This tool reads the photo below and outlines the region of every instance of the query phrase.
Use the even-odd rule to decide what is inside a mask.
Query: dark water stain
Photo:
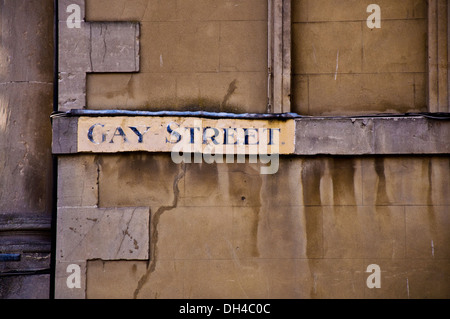
[[[221,109],[225,106],[226,106],[229,100],[236,90],[237,89],[236,82],[237,84],[237,79],[234,79],[230,84],[227,91],[226,95],[225,95],[221,104]]]
[[[304,205],[321,205],[320,186],[320,181],[324,174],[325,168],[325,164],[324,159],[315,158],[313,159],[304,159],[302,166],[302,171],[301,175],[303,190],[303,195]]]
[[[259,257],[258,238],[261,216],[261,195],[263,182],[259,170],[255,170],[247,164],[241,164],[235,163],[233,164],[229,164],[231,169],[227,171],[229,183],[228,186],[228,193],[232,203],[237,206],[248,207],[251,212],[239,217],[238,222],[245,226],[245,233],[243,234],[248,240],[242,241],[239,250],[252,257]],[[245,197],[245,201],[241,199]]]
[[[306,240],[306,254],[308,261],[311,277],[311,278],[315,278],[317,265],[314,261],[321,249],[317,240],[317,238],[321,238],[322,232],[318,219],[321,216],[317,214],[317,207],[321,207],[320,182],[324,175],[326,164],[326,159],[322,158],[313,158],[303,160],[301,178],[303,193],[304,205]],[[319,297],[313,284],[310,291],[310,297],[315,299]]]
[[[331,161],[331,172],[333,184],[333,197],[334,205],[338,206],[341,205],[356,205],[355,190],[354,184],[355,172],[355,161],[353,158],[349,158],[333,157]]]
[[[377,190],[375,204],[377,206],[385,205],[389,205],[390,201],[387,194],[386,184],[385,165],[385,159],[382,157],[376,157],[375,160],[375,171],[378,177]]]

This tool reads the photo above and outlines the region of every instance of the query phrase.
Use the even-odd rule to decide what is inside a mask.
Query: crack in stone
[[[129,229],[130,224],[132,221],[134,217],[135,211],[136,213],[136,207],[132,212],[130,217],[126,224],[125,230],[122,231],[122,238],[116,253],[116,256],[118,256],[122,247],[124,241],[127,236],[132,240],[134,239],[128,231]],[[136,247],[136,244],[135,245]]]
[[[158,226],[160,218],[162,214],[173,209],[177,207],[180,193],[178,186],[179,181],[184,177],[185,173],[185,164],[182,164],[181,168],[181,172],[176,176],[173,183],[173,187],[174,197],[172,205],[166,206],[161,206],[150,219],[149,226],[149,262],[147,266],[147,270],[145,274],[141,277],[135,290],[133,296],[134,299],[136,299],[141,290],[143,286],[148,280],[150,276],[154,271],[156,267],[157,259],[157,251],[158,235]]]

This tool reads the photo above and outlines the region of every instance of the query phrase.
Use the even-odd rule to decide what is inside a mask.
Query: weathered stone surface
[[[423,153],[434,154],[448,154],[450,151],[450,143],[448,143],[450,132],[450,121],[429,120],[418,118],[401,118],[397,119],[393,119],[381,119],[375,122],[375,134],[374,139],[375,153],[408,154],[419,154]]]
[[[363,204],[369,206],[402,205],[425,206],[448,206],[450,202],[448,195],[450,187],[450,181],[445,177],[449,175],[449,161],[448,157],[417,157],[413,158],[397,157],[389,158],[369,158],[363,162],[362,167],[365,184],[363,190]]]
[[[50,265],[51,257],[50,253],[28,253],[20,252],[20,261],[8,262],[2,262],[0,265],[0,299],[48,299],[50,296]],[[3,253],[7,251],[2,247],[0,249]],[[26,275],[13,275],[14,273],[19,274],[21,273]]]
[[[167,110],[196,110],[244,112],[266,112],[267,105],[267,1],[261,1],[168,1],[162,2],[151,0],[138,1],[131,5],[127,5],[121,0],[112,0],[106,6],[104,1],[91,1],[87,3],[88,21],[139,21],[141,25],[141,68],[139,74],[134,74],[132,78],[118,75],[92,74],[88,75],[88,108],[99,109],[124,108],[128,109]]]
[[[169,154],[135,152],[84,156],[80,154],[59,158],[65,182],[60,192],[61,202],[73,207],[60,209],[59,218],[69,227],[58,234],[66,248],[57,266],[59,296],[90,298],[450,298],[448,215],[450,201],[448,122],[416,117],[373,117],[364,118],[298,118],[295,155],[281,157],[277,174],[262,176],[259,163],[207,164],[174,164]],[[256,32],[268,21],[262,14],[266,1],[154,0],[101,0],[88,2],[88,20],[141,21],[143,26],[143,72],[139,74],[89,75],[90,108],[165,109],[260,110],[266,99],[265,70],[257,70],[267,58],[259,50],[265,38],[253,39],[245,28]],[[296,50],[310,65],[294,65],[294,69],[311,71],[294,75],[294,84],[300,91],[294,92],[305,114],[364,114],[383,111],[395,112],[424,111],[427,84],[423,49],[426,0],[381,0],[383,29],[370,31],[365,26],[367,4],[362,1],[293,1],[296,26],[317,33]],[[67,266],[72,263],[82,266],[82,290],[66,290]],[[118,241],[132,248],[134,244],[126,233],[126,225],[131,236],[141,236],[147,244],[141,257],[120,249]],[[367,267],[370,263],[381,266],[381,288],[367,288]],[[382,37],[387,39],[384,53],[376,48]],[[133,209],[143,210],[140,218],[131,218]],[[320,64],[315,74],[314,51]],[[336,60],[338,49],[340,65],[336,74]]]
[[[82,155],[84,156],[70,157],[58,157],[58,176],[57,203],[58,207],[73,207],[98,206],[98,180],[99,176],[98,167],[95,156],[91,155]]]
[[[341,155],[360,154],[448,154],[450,150],[450,145],[446,142],[450,133],[450,126],[448,121],[433,120],[420,117],[369,117],[365,118],[348,118],[344,119],[322,118],[304,118],[296,121],[296,154],[309,155],[322,154]]]
[[[135,153],[133,154],[120,156],[114,155],[106,156],[102,156],[98,159],[99,169],[99,207],[121,207],[144,206],[152,207],[155,209],[162,206],[170,206],[178,199],[173,187],[180,187],[183,182],[178,179],[184,174],[181,165],[177,165],[172,162],[168,154],[158,154],[152,155]],[[123,192],[117,192],[116,189],[123,189]]]
[[[102,23],[92,23],[90,33],[91,42],[90,53],[90,59],[92,67],[92,72],[128,72],[139,71],[139,24],[132,22],[106,22]]]
[[[112,260],[117,259],[147,259],[148,255],[149,233],[148,229],[149,221],[149,208],[113,209],[81,208],[60,208],[58,211],[58,227],[56,255],[58,261],[66,261],[96,259]]]
[[[82,72],[74,73],[60,72],[58,80],[59,89],[58,102],[60,111],[68,111],[74,109],[79,109],[83,108],[86,104],[86,73]]]
[[[1,1],[0,22],[2,26],[0,28],[1,37],[0,60],[0,83],[38,82],[51,83],[53,78],[53,1],[49,0],[19,0],[15,1]]]
[[[131,22],[123,23],[111,22],[95,23],[85,22],[85,1],[70,2],[64,0],[59,3],[59,71],[59,111],[65,111],[86,107],[86,73],[97,72],[134,72],[139,71],[139,23]],[[76,5],[81,9],[80,27],[69,27],[67,21],[72,13],[67,6]]]
[[[308,0],[293,1],[292,19],[293,23],[292,62],[294,77],[302,77],[293,83],[293,95],[292,111],[305,115],[319,116],[324,115],[340,115],[386,113],[402,113],[427,110],[427,75],[428,55],[434,61],[435,54],[427,52],[427,2],[412,0],[397,2],[388,0],[377,2],[381,9],[381,28],[369,29],[366,21],[370,14],[367,10],[368,3],[358,0],[344,2],[325,0],[316,1]],[[432,36],[430,40],[434,43],[437,36]],[[439,61],[440,65],[446,65],[446,61]],[[448,47],[444,43],[441,48]]]
[[[53,138],[52,139],[52,154],[67,154],[76,153],[78,150],[77,140],[78,126],[78,118],[53,118],[52,121]]]
[[[49,299],[50,295],[50,274],[44,274],[42,275],[22,276],[0,277],[0,299]]]
[[[216,298],[220,299],[239,298],[280,298],[284,299],[299,298],[328,298],[374,299],[378,298],[401,299],[448,298],[450,292],[448,288],[449,272],[449,260],[429,261],[417,259],[413,262],[404,260],[373,259],[316,259],[308,261],[304,259],[288,260],[279,259],[251,260],[185,260],[173,262],[165,261],[156,269],[162,274],[157,279],[154,273],[139,291],[136,298]],[[133,298],[136,291],[137,281],[146,273],[145,262],[127,261],[93,261],[88,263],[88,281],[87,298]],[[379,264],[382,270],[381,279],[381,289],[369,289],[366,285],[366,280],[370,273],[366,273],[366,267],[372,263]],[[120,282],[120,290],[112,282]]]
[[[304,119],[296,121],[296,153],[305,155],[338,153],[343,154],[368,154],[373,153],[373,120],[369,119],[360,119],[350,120],[352,119],[333,120],[322,118],[324,119]]]
[[[405,208],[406,224],[406,238],[407,242],[406,253],[407,257],[412,258],[419,258],[432,260],[441,259],[449,260],[450,256],[450,235],[448,231],[450,222],[448,206],[414,206]]]
[[[393,259],[405,257],[405,215],[403,207],[391,207],[341,206],[339,207],[330,207],[324,208],[323,221],[324,258],[389,258]]]

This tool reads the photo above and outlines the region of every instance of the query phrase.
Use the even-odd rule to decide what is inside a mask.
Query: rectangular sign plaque
[[[139,116],[129,117],[115,116],[113,117],[80,117],[78,121],[77,138],[77,146],[78,152],[108,153],[142,151],[155,152],[169,152],[176,151],[224,154],[293,154],[295,147],[295,120],[267,120],[227,119],[212,119],[189,117],[151,117]]]

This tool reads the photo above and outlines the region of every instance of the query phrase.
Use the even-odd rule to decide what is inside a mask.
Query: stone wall
[[[450,294],[449,177],[448,146],[438,138],[449,136],[447,123],[426,118],[296,119],[295,155],[281,157],[279,171],[273,175],[260,175],[261,163],[174,163],[169,153],[78,154],[72,126],[76,119],[61,119],[55,127],[58,146],[58,220],[56,258],[56,298],[448,298]],[[87,109],[100,109],[265,112],[267,105],[268,9],[266,1],[152,1],[86,1],[86,21],[140,21],[140,72],[125,74],[87,74]],[[393,113],[426,111],[427,49],[427,6],[425,1],[379,1],[382,11],[382,29],[369,29],[366,25],[368,1],[294,1],[292,5],[293,111],[306,115]],[[368,265],[380,265],[381,288],[371,288],[367,286]],[[66,284],[73,264],[80,270],[80,288],[71,288]],[[68,141],[71,146],[62,151],[61,141]]]
[[[47,298],[50,293],[50,276],[55,275],[54,297],[61,298],[450,298],[450,199],[450,161],[447,141],[450,135],[448,122],[409,117],[325,119],[319,118],[296,119],[295,153],[281,157],[279,171],[273,175],[260,175],[261,163],[193,164],[174,164],[169,153],[57,154],[58,176],[56,199],[51,196],[50,114],[52,110],[53,50],[53,1],[43,0],[0,0],[1,33],[0,60],[0,181],[0,253],[20,252],[22,261],[1,264],[0,291],[1,298]],[[62,61],[59,96],[75,93],[79,109],[197,110],[264,113],[267,109],[268,11],[267,0],[86,0],[59,0]],[[369,29],[366,25],[368,1],[292,0],[292,111],[308,115],[331,115],[417,112],[427,110],[427,1],[377,1],[382,10],[382,29]],[[131,73],[92,73],[111,71],[84,66],[93,61],[102,65],[107,54],[122,49],[111,47],[104,28],[117,21],[139,22],[139,68],[133,51]],[[109,22],[65,38],[65,6],[74,2],[86,8],[86,21]],[[55,273],[50,275],[50,229],[52,199],[57,203]],[[367,266],[374,264],[381,266],[381,288],[367,287]],[[54,143],[75,142],[58,138],[66,133],[63,123],[54,119]],[[129,47],[136,49],[136,24],[131,24],[132,36]],[[81,281],[79,288],[75,279],[78,268]],[[70,43],[78,35],[84,41]],[[92,43],[105,42],[93,50]],[[27,276],[10,276],[18,271]],[[71,87],[74,78],[80,86]]]
[[[447,157],[434,156],[406,157],[402,156],[372,157],[282,157],[278,174],[264,176],[259,173],[259,164],[173,164],[169,155],[136,154],[132,155],[86,155],[62,159],[73,173],[70,184],[60,185],[59,213],[60,245],[65,248],[57,251],[57,258],[73,263],[77,254],[82,253],[81,259],[91,256],[86,263],[86,298],[446,298],[450,297],[449,222],[450,161]],[[368,289],[366,267],[371,264],[378,264],[382,270],[381,289]],[[120,221],[112,216],[119,211],[128,212]],[[74,197],[64,197],[73,193]]]
[[[197,110],[239,112],[266,112],[267,103],[267,1],[256,0],[240,1],[179,1],[175,0],[161,1],[125,1],[121,0],[107,1],[100,0],[86,2],[86,16],[88,21],[139,21],[141,25],[141,69],[139,74],[115,75],[95,74],[88,76],[87,94],[89,108],[98,109],[108,109],[115,104],[128,109],[169,110]]]

